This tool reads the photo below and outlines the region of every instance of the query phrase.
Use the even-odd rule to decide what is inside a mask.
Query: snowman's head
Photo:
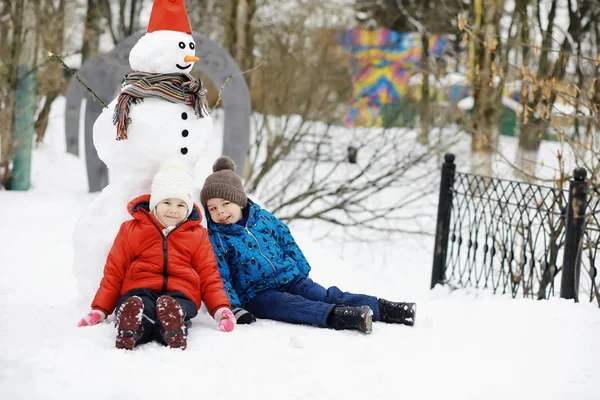
[[[154,73],[190,73],[195,62],[199,60],[195,55],[195,43],[192,36],[184,32],[165,30],[158,30],[144,35],[135,45],[130,52],[129,61],[131,67],[134,71]]]

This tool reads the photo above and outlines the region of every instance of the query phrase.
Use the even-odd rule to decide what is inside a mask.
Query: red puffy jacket
[[[122,295],[131,289],[145,288],[159,293],[181,291],[200,308],[202,300],[212,316],[221,307],[230,307],[230,303],[224,289],[212,248],[206,229],[200,225],[201,215],[198,207],[194,204],[194,210],[188,219],[175,228],[165,236],[162,232],[163,227],[148,209],[150,195],[143,195],[131,201],[127,208],[134,218],[122,224],[108,256],[100,286],[92,303],[92,308],[111,314]]]

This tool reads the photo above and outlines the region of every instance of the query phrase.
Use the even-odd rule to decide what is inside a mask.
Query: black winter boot
[[[371,333],[372,329],[372,319],[373,311],[367,306],[356,307],[340,306],[335,306],[329,316],[328,321],[330,327],[336,330],[358,330],[364,333]]]
[[[388,323],[405,324],[403,325],[413,326],[415,322],[416,312],[416,303],[393,302],[383,299],[378,299],[379,310],[380,314],[380,321]]]

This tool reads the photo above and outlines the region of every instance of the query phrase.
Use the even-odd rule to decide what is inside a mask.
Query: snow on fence
[[[600,295],[598,291],[596,262],[600,237],[600,188],[590,188],[586,179],[587,172],[581,168],[576,169],[568,190],[515,181],[457,172],[453,154],[448,153],[442,168],[431,288],[439,283],[462,287],[488,288],[494,292],[537,299],[558,296],[579,301],[579,292],[582,300],[600,302]]]

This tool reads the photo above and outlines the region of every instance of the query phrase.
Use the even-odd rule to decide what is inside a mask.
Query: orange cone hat
[[[147,31],[149,33],[161,30],[167,30],[183,32],[190,34],[192,33],[191,25],[190,25],[184,0],[154,0]]]

